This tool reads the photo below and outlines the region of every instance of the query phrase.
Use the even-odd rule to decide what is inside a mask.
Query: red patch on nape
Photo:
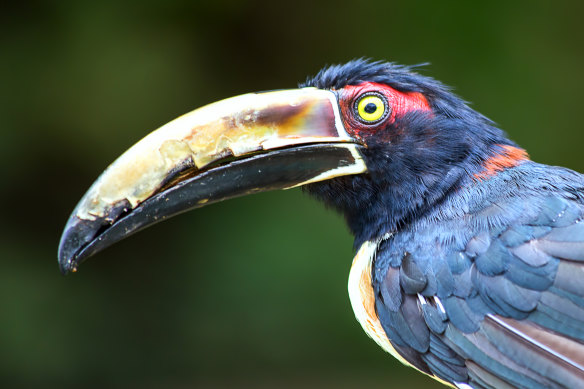
[[[501,149],[500,153],[496,154],[485,160],[482,166],[484,168],[481,172],[474,174],[474,178],[479,181],[492,176],[504,170],[518,165],[522,161],[529,160],[529,156],[525,150],[520,148],[508,145],[498,145]]]

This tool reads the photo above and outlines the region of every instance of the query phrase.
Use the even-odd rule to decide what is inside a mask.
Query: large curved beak
[[[347,134],[342,124],[335,93],[313,88],[299,89],[241,95],[202,107],[178,118],[151,133],[128,150],[107,168],[82,198],[67,222],[59,246],[59,264],[63,273],[76,270],[79,262],[129,235],[178,213],[237,196],[269,190],[284,189],[341,176],[362,173],[367,170],[359,151],[359,142]]]

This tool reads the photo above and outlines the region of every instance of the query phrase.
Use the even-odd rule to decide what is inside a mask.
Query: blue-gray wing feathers
[[[480,210],[480,217],[487,215],[497,221],[485,226],[470,222],[467,236],[449,236],[446,232],[435,238],[428,238],[424,245],[408,245],[407,236],[398,242],[386,241],[379,246],[373,274],[377,313],[388,336],[399,352],[421,370],[453,383],[467,383],[475,388],[490,387],[584,387],[584,250],[584,207],[579,199],[561,195],[551,195],[537,201],[537,211],[525,212],[506,221],[497,214],[505,211],[505,207],[522,208],[518,203],[530,200],[518,198],[501,205],[494,203]],[[419,229],[414,232],[423,235],[427,230]]]

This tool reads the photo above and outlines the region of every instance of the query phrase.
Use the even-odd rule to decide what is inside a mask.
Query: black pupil
[[[374,113],[377,109],[377,105],[374,103],[369,103],[364,107],[364,111],[369,114],[370,114]]]

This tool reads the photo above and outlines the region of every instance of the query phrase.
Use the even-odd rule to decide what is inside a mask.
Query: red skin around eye
[[[420,92],[401,92],[383,84],[371,82],[365,82],[355,86],[347,86],[338,91],[340,107],[346,122],[347,131],[353,135],[361,138],[360,133],[365,132],[370,133],[375,131],[378,126],[390,124],[394,122],[396,117],[400,117],[409,112],[417,110],[428,111],[432,111],[425,97]],[[353,112],[353,105],[358,97],[367,92],[373,92],[382,93],[387,99],[391,113],[383,122],[372,125],[367,125],[355,119]]]

